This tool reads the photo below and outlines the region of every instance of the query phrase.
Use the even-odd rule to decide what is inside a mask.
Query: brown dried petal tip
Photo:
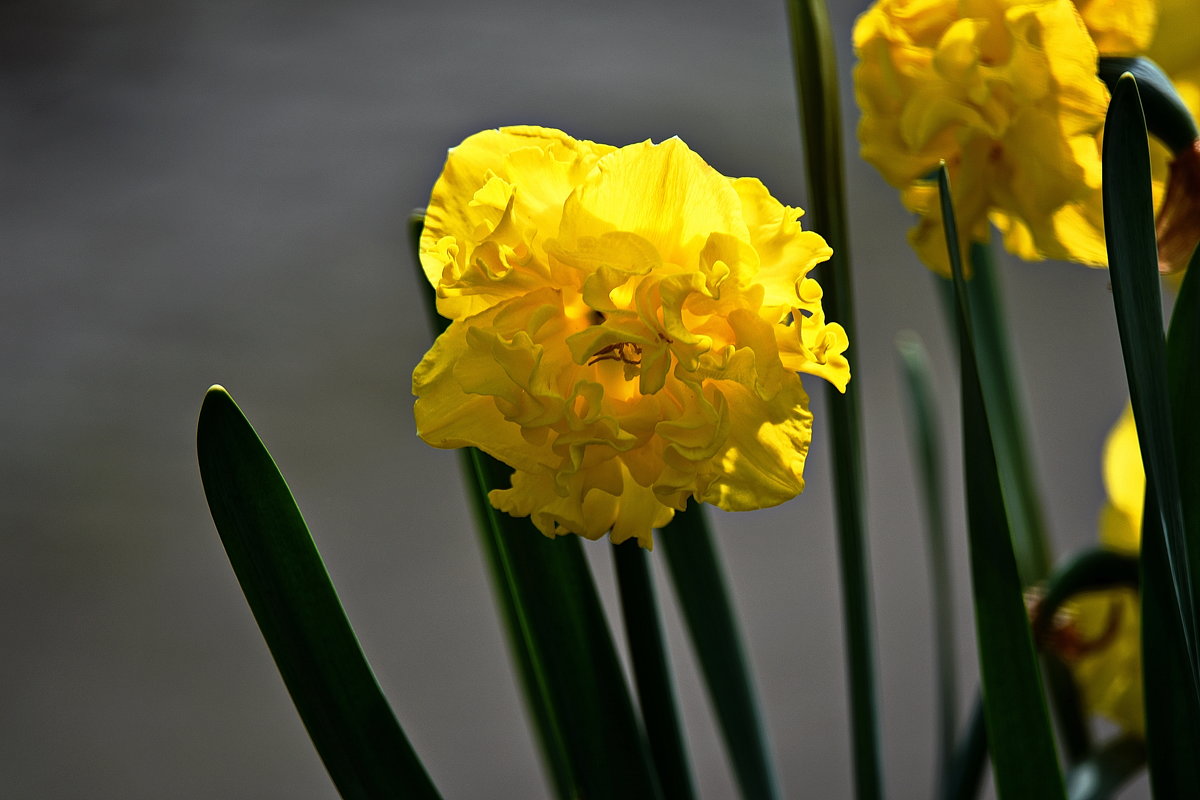
[[[1186,267],[1200,238],[1200,139],[1196,139],[1191,146],[1178,152],[1170,165],[1166,193],[1156,221],[1160,273],[1165,275],[1180,272]]]

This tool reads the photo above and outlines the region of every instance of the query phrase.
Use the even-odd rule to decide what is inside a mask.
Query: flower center
[[[636,366],[641,364],[642,349],[640,345],[632,342],[617,342],[601,349],[586,363],[590,366],[604,360],[620,361],[626,364]]]

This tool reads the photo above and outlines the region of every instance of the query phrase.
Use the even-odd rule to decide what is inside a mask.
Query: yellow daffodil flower
[[[1139,0],[1049,0],[879,0],[855,23],[854,44],[859,61],[854,73],[856,94],[862,113],[858,131],[862,156],[902,192],[903,204],[920,216],[909,240],[927,266],[948,275],[934,172],[943,159],[950,173],[959,228],[965,241],[986,242],[994,223],[1010,251],[1026,259],[1058,258],[1097,266],[1106,264],[1100,186],[1100,138],[1110,94],[1096,74],[1099,55],[1128,55],[1151,39],[1155,4]]]
[[[516,516],[528,516],[547,537],[568,533],[652,546],[651,529],[665,525],[690,497],[731,511],[781,504],[800,493],[813,422],[798,371],[822,377],[844,391],[849,375],[844,330],[823,317],[820,286],[806,274],[832,253],[820,235],[800,229],[801,210],[781,205],[757,179],[723,177],[678,139],[613,148],[540,127],[514,127],[477,133],[452,150],[432,194],[420,243],[421,265],[436,290],[439,311],[453,321],[413,372],[418,434],[434,447],[477,447],[515,468],[511,488],[490,493],[494,507]]]
[[[1200,141],[1196,141],[1190,150],[1169,154],[1161,147],[1155,149],[1155,174],[1162,179],[1169,175],[1165,198],[1157,222],[1161,270],[1166,273],[1178,272],[1184,268],[1200,236]],[[1195,34],[1200,27],[1200,7],[1192,0],[1161,0],[1161,21],[1148,54],[1169,76],[1194,118],[1200,119],[1200,43]]]
[[[1141,613],[1137,592],[1130,587],[1082,594],[1072,600],[1056,616],[1048,645],[1069,665],[1080,688],[1084,705],[1090,711],[1115,723],[1128,732],[1143,736],[1145,731],[1142,664],[1140,639]],[[1108,500],[1100,515],[1100,539],[1102,546],[1134,556],[1140,548],[1141,520],[1146,485],[1132,412],[1127,408],[1106,441],[1104,456],[1104,481],[1108,494]]]
[[[1200,42],[1197,38],[1197,32],[1200,28],[1200,6],[1193,0],[1159,0],[1160,10],[1160,22],[1147,53],[1171,78],[1181,96],[1194,116],[1200,119]]]

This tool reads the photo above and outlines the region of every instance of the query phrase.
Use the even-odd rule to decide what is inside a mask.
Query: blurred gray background
[[[194,423],[206,387],[226,384],[264,436],[295,491],[380,681],[446,798],[539,798],[547,795],[452,454],[425,447],[414,435],[408,377],[430,341],[403,226],[408,211],[425,203],[447,148],[483,127],[532,122],[615,145],[679,135],[724,174],[760,176],[784,203],[807,205],[782,2],[447,2],[436,8],[379,1],[226,3],[71,0],[55,4],[5,4],[0,29],[3,98],[0,215],[0,533],[0,795],[12,798],[334,798],[226,561],[206,508],[194,459]],[[894,191],[856,157],[848,32],[866,0],[830,4],[839,37],[859,322],[850,357],[864,406],[885,779],[892,798],[929,796],[933,773],[932,638],[925,550],[892,342],[897,330],[913,328],[926,339],[937,363],[950,476],[958,470],[956,371],[930,278],[903,241],[908,219]],[[849,740],[823,395],[814,389],[817,424],[805,495],[777,510],[714,517],[787,796],[850,797]],[[1059,553],[1092,541],[1101,499],[1099,448],[1125,397],[1107,274],[1074,265],[1002,263],[1013,336],[1032,418],[1036,465]],[[695,769],[707,799],[734,797],[733,784],[666,580],[660,585]],[[976,679],[959,488],[951,481],[964,705]],[[615,608],[608,544],[587,544],[606,602]]]

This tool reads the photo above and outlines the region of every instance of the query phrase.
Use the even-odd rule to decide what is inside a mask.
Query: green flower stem
[[[952,579],[942,495],[943,473],[934,386],[928,354],[919,336],[910,330],[898,335],[896,344],[908,393],[910,417],[909,427],[917,457],[918,475],[927,523],[927,542],[935,626],[936,676],[938,695],[938,774],[944,790],[954,753],[957,722],[957,678]]]
[[[832,454],[850,699],[856,798],[870,800],[883,796],[880,754],[872,611],[865,524],[866,501],[863,477],[859,395],[861,379],[855,379],[842,397],[831,386],[827,391],[833,450]],[[842,325],[853,344],[856,334],[841,144],[841,124],[835,51],[824,0],[787,0],[794,71],[799,98],[809,192],[810,227],[824,236],[835,252],[820,274],[828,317]]]
[[[973,800],[979,796],[983,786],[983,776],[988,754],[987,730],[982,696],[978,691],[972,705],[972,710],[966,732],[958,743],[948,770],[939,788],[938,797],[942,800]]]
[[[648,555],[634,538],[612,547],[627,639],[629,646],[638,698],[650,748],[665,798],[688,800],[696,796],[685,747],[675,696],[675,689],[663,635]]]
[[[713,539],[702,508],[690,502],[686,511],[676,513],[672,522],[658,532],[657,539],[665,553],[667,565],[733,765],[735,775],[745,800],[776,800],[781,796],[770,758],[758,703]]]

